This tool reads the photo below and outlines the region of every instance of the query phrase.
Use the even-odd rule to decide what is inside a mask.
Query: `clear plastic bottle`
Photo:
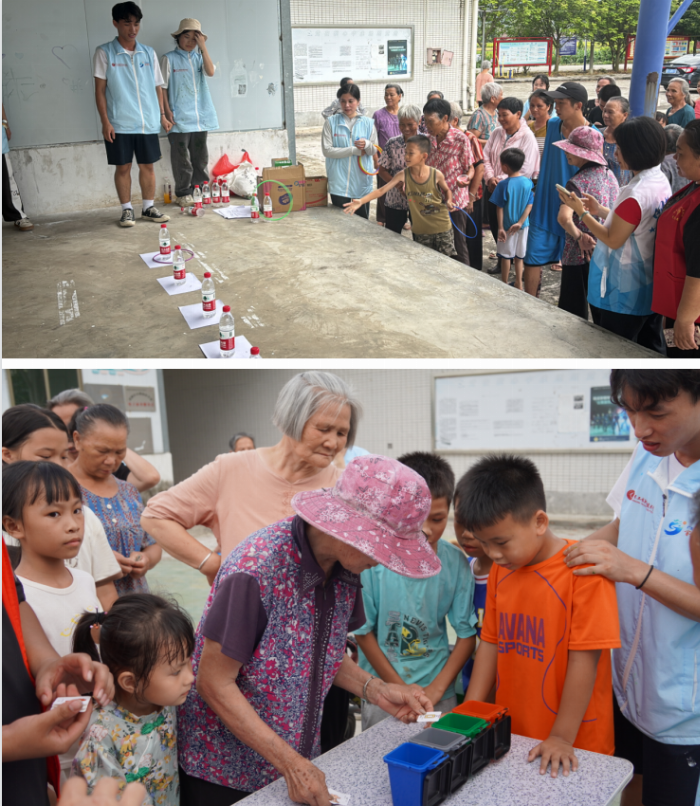
[[[250,351],[250,358],[253,359],[261,359],[261,357],[259,347],[255,346],[253,346]]]
[[[235,335],[234,318],[230,311],[230,305],[224,305],[222,315],[219,324],[220,346],[220,354],[222,358],[229,358],[233,356],[235,351]]]
[[[164,191],[163,196],[165,205],[166,204],[170,204],[171,200],[171,195],[169,190],[170,186],[167,181],[165,182],[164,183]]]
[[[260,211],[258,199],[256,195],[254,194],[251,199],[251,219],[252,223],[258,223],[260,219]]]
[[[230,202],[230,198],[228,182],[224,178],[221,183],[221,203],[228,205]]]
[[[218,181],[215,178],[212,183],[212,193],[211,191],[212,198],[212,206],[218,207],[221,201],[220,196],[220,186]]]
[[[202,206],[202,193],[200,189],[199,185],[195,185],[194,189],[193,194],[194,203],[196,207],[201,208]]]
[[[185,207],[181,207],[181,214],[189,216],[202,217],[205,212],[202,207],[192,206]]]
[[[269,192],[266,191],[264,195],[263,204],[263,210],[265,218],[272,218],[273,209],[272,206],[272,201]]]
[[[176,286],[181,286],[185,284],[186,280],[186,267],[184,257],[182,253],[180,245],[175,245],[173,256],[173,278]]]
[[[171,242],[169,232],[165,223],[162,223],[159,232],[159,242],[160,254],[163,256],[169,256],[171,253]]]
[[[204,205],[211,205],[211,194],[210,187],[208,181],[204,181],[202,188],[202,201]]]
[[[203,314],[204,318],[210,318],[214,316],[216,312],[216,292],[213,280],[211,278],[211,273],[207,271],[204,274],[201,290],[202,294],[202,298]]]

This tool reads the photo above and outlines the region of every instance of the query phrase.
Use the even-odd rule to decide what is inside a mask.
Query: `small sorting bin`
[[[489,759],[494,760],[499,759],[509,751],[511,744],[511,718],[506,707],[477,701],[465,701],[451,712],[480,718],[488,721],[490,726],[489,749]]]
[[[448,787],[450,760],[441,750],[408,742],[401,745],[383,757],[388,766],[392,796],[394,806],[436,806],[443,801],[449,792]]]
[[[454,792],[467,781],[471,772],[473,746],[468,737],[452,732],[432,727],[418,733],[410,742],[438,749],[447,754],[450,760],[450,775],[448,785],[448,793]]]
[[[472,775],[486,765],[489,760],[489,742],[490,726],[486,720],[479,718],[451,712],[441,718],[433,727],[439,729],[454,732],[470,738],[473,747],[470,774]]]

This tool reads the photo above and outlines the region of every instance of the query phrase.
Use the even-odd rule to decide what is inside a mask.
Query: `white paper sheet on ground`
[[[165,258],[161,261],[154,261],[153,257],[160,254],[159,251],[157,251],[146,253],[139,255],[144,261],[149,269],[172,265],[172,252],[168,262],[165,262]]]
[[[252,346],[245,336],[237,336],[235,338],[235,348],[234,355],[230,358],[241,359],[250,359],[250,351]],[[199,345],[206,358],[215,359],[220,359],[219,340]]]
[[[251,205],[232,205],[227,207],[215,209],[214,212],[219,215],[227,219],[247,218],[251,217]]]
[[[169,295],[176,295],[201,289],[203,283],[193,274],[187,271],[186,276],[186,282],[180,286],[176,285],[172,275],[160,278],[158,278],[158,282]]]
[[[338,806],[348,806],[350,802],[350,796],[347,794],[338,792],[334,790],[329,788],[328,790],[331,797],[331,803]]]
[[[184,317],[190,329],[195,329],[211,325],[218,324],[222,314],[224,303],[218,299],[216,301],[216,311],[213,317],[207,318],[203,316],[202,302],[184,306],[179,306],[179,309]]]

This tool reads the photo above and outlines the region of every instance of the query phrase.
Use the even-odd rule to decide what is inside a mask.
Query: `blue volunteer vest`
[[[373,190],[373,177],[362,173],[357,162],[357,155],[339,159],[326,157],[326,167],[330,194],[353,198],[360,198]],[[370,118],[358,115],[352,132],[347,124],[341,112],[329,118],[334,147],[344,148],[353,146],[354,141],[361,139],[369,140],[374,127],[374,121]],[[371,158],[365,155],[362,159],[366,171],[373,172],[374,168]]]
[[[160,130],[160,111],[154,79],[156,56],[154,49],[136,42],[134,52],[125,51],[116,38],[110,42],[100,46],[107,54],[106,76],[107,80],[106,95],[108,117],[116,133],[125,134],[158,134]]]
[[[615,694],[623,714],[641,731],[657,741],[667,744],[700,744],[700,623],[680,615],[626,583],[616,583],[622,647],[613,651],[613,681]],[[636,452],[621,510],[618,548],[631,556],[653,564],[655,568],[689,584],[694,584],[688,537],[693,527],[692,496],[700,487],[700,462],[695,463],[683,471],[670,486],[665,478],[665,462],[647,452],[640,446]]]
[[[200,52],[188,52],[177,47],[165,55],[170,65],[170,76],[168,82],[168,99],[175,122],[171,131],[182,133],[197,131],[209,131],[219,128],[218,120],[210,94],[203,66],[203,58]]]

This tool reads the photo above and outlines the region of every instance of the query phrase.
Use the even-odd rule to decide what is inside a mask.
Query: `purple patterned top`
[[[386,108],[382,108],[377,110],[373,115],[377,132],[379,146],[383,149],[388,141],[392,138],[397,137],[400,133],[398,120],[398,115],[393,115],[386,110]]]
[[[616,201],[619,191],[618,181],[612,171],[606,166],[593,163],[586,163],[567,183],[565,187],[583,199],[584,192],[594,196],[602,206],[611,209]],[[568,266],[583,265],[585,261],[582,256],[577,242],[567,233],[562,258],[562,264]],[[580,220],[578,215],[573,213],[573,222],[581,232],[591,235],[590,229]]]
[[[242,619],[240,610],[230,613],[225,625],[215,607],[218,593],[229,576],[251,576],[256,584],[247,586],[264,608],[264,622],[260,624],[260,607],[252,619],[263,631],[247,662],[242,663],[237,680],[238,687],[261,719],[295,750],[307,758],[314,758],[320,754],[320,728],[322,705],[343,660],[348,630],[364,623],[359,577],[336,564],[328,583],[309,546],[302,518],[295,516],[259,530],[236,547],[222,565],[210,592],[196,635],[193,669],[197,676],[205,636],[220,643],[225,655],[239,654],[226,648],[238,643],[235,639],[240,632],[243,642],[249,641],[249,605]],[[196,683],[178,713],[179,763],[188,774],[205,781],[248,792],[256,791],[280,777],[275,767],[234,736],[196,692]]]
[[[379,157],[379,165],[384,168],[393,176],[406,168],[405,155],[406,145],[402,134],[397,137],[394,137],[387,141],[383,152]],[[385,203],[387,207],[399,210],[408,210],[409,208],[407,197],[396,186],[388,191],[385,197]]]

